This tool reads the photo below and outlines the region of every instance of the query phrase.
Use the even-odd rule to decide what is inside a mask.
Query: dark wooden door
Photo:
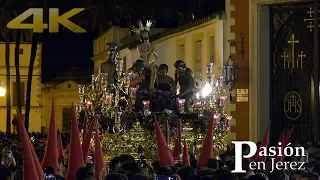
[[[319,93],[319,68],[318,62],[319,58],[319,6],[313,2],[302,4],[281,4],[270,7],[270,16],[271,41],[270,45],[271,55],[271,91],[271,141],[276,144],[283,129],[287,130],[293,126],[296,126],[292,140],[311,140],[318,135],[316,128],[318,123]]]
[[[71,125],[72,111],[72,107],[63,107],[62,110],[62,115],[63,127],[63,131],[66,132],[70,132],[71,130]]]

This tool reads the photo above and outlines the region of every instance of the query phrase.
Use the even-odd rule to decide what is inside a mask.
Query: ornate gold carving
[[[311,8],[310,6],[309,11],[307,11],[307,13],[308,17],[303,20],[306,22],[308,22],[307,28],[308,28],[310,32],[312,32],[314,27],[313,23],[314,19],[314,15],[313,17],[314,11],[312,7]],[[320,13],[320,10],[319,11]],[[320,18],[319,19],[320,21]],[[320,25],[319,26],[320,28]]]
[[[99,174],[99,180],[104,180],[107,175],[107,171],[106,173],[104,169],[101,169],[101,170]]]
[[[285,96],[284,103],[284,112],[287,118],[293,120],[298,119],[300,116],[302,112],[302,100],[300,96],[297,92],[293,91],[291,91]]]

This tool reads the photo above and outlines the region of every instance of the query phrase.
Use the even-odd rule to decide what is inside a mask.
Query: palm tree
[[[31,44],[32,42],[31,48],[29,65],[27,81],[26,101],[25,106],[25,126],[28,131],[29,128],[30,111],[31,105],[31,99],[32,85],[33,73],[34,65],[37,53],[38,44],[40,39],[40,34],[38,33],[32,33],[32,39]],[[47,0],[45,0],[39,4],[37,5],[42,5],[44,10],[44,22],[45,24],[48,18],[47,17],[48,13]]]
[[[17,92],[16,90],[17,103],[17,107],[20,113],[21,111],[22,113],[21,109],[22,104],[21,95],[21,90],[20,73],[20,60],[19,55],[20,57],[20,52],[21,34],[21,30],[17,30],[16,33],[16,38],[15,43],[16,41],[15,50],[15,60],[16,78],[16,86]]]
[[[36,57],[37,53],[37,49],[40,37],[40,34],[38,33],[33,33],[32,38],[32,42],[30,59],[29,66],[28,74],[27,87],[26,101],[25,110],[25,125],[27,130],[29,127],[29,120],[31,101],[32,81],[33,77],[33,70],[34,64]]]

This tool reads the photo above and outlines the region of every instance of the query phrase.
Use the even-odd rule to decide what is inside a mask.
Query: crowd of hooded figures
[[[283,180],[291,179],[294,180],[318,180],[320,171],[320,160],[319,156],[320,150],[320,142],[315,143],[310,141],[305,144],[297,142],[293,145],[297,147],[303,146],[308,152],[309,158],[291,156],[287,157],[283,157],[280,161],[289,162],[297,162],[302,161],[306,162],[304,169],[297,170],[289,168],[284,170],[275,170],[271,172],[269,169],[261,170],[256,170],[250,169],[250,161],[257,161],[258,153],[256,154],[254,159],[243,158],[242,167],[247,173],[230,173],[235,167],[235,149],[231,145],[226,152],[220,155],[220,159],[213,158],[214,149],[213,146],[213,129],[214,119],[210,119],[199,157],[194,154],[194,147],[189,148],[185,142],[173,147],[173,151],[170,150],[163,135],[157,120],[154,120],[155,141],[157,154],[156,160],[149,164],[141,159],[137,160],[130,154],[124,154],[113,158],[109,161],[105,162],[99,135],[99,131],[94,120],[86,132],[83,140],[81,144],[78,126],[78,121],[75,114],[75,108],[73,108],[72,125],[70,134],[62,133],[57,132],[54,107],[52,112],[49,129],[48,133],[38,133],[28,134],[25,128],[21,114],[18,111],[17,115],[19,134],[10,134],[0,133],[0,179],[3,180],[65,180],[159,180],[163,179],[182,180]],[[90,140],[94,136],[94,148],[90,149]],[[268,141],[265,137],[262,142],[256,144],[260,147]],[[250,149],[244,146],[243,151],[244,154],[249,153]],[[258,161],[271,162],[266,157]]]

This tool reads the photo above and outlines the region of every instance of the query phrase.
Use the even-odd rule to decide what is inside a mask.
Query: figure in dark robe
[[[155,59],[158,59],[158,54],[157,54],[153,45],[150,41],[150,35],[149,33],[152,22],[148,20],[145,27],[140,20],[138,23],[139,27],[138,28],[134,28],[133,31],[141,37],[139,37],[141,42],[142,43],[138,44],[137,48],[140,58],[145,62],[146,68],[150,69],[151,73],[149,87],[149,89],[153,89],[157,76],[156,77],[157,73],[156,70],[157,70],[155,62]]]
[[[144,91],[147,90],[149,90],[150,85],[151,69],[149,68],[145,68],[143,71],[141,76],[140,76],[135,80],[130,83],[131,86],[139,86],[138,90],[136,94],[135,108],[138,112],[143,110],[143,105],[142,101],[147,99],[146,98],[144,95]]]
[[[156,83],[155,87],[160,90],[172,93],[174,88],[174,82],[173,78],[167,75],[168,71],[168,66],[165,64],[161,64],[158,69],[158,74]]]
[[[187,113],[189,110],[189,105],[192,103],[190,102],[193,98],[193,91],[195,87],[194,75],[191,69],[187,68],[185,63],[181,60],[177,60],[174,65],[176,69],[175,76],[175,81],[177,86],[179,83],[179,91],[178,98],[181,99],[185,99],[185,109]]]
[[[101,73],[107,73],[108,77],[108,84],[112,86],[115,84],[116,80],[117,73],[116,70],[116,66],[115,62],[118,57],[119,57],[119,53],[118,53],[117,49],[119,45],[119,43],[112,42],[107,44],[108,46],[109,44],[108,55],[106,62],[102,63],[101,66]]]

